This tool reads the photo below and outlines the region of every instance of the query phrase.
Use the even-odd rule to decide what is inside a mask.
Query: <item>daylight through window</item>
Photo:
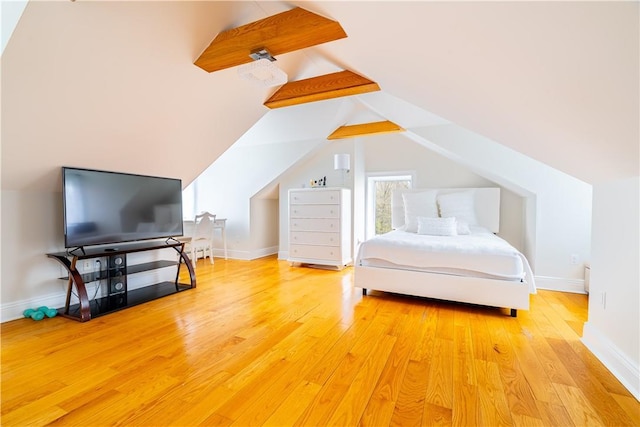
[[[395,189],[406,189],[411,188],[412,180],[412,175],[403,174],[401,175],[391,175],[369,176],[367,182],[368,191],[367,222],[367,238],[373,237],[374,235],[383,234],[392,230],[392,219],[391,215],[392,211],[391,206],[392,194]]]

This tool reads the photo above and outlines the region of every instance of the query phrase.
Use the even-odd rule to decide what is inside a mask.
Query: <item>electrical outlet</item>
[[[601,292],[601,304],[603,309],[606,309],[606,292]]]
[[[578,254],[572,254],[571,257],[571,264],[573,265],[577,265],[579,261],[579,257]]]
[[[87,260],[86,259],[83,263],[83,270],[84,272],[88,272],[91,268],[91,261]]]

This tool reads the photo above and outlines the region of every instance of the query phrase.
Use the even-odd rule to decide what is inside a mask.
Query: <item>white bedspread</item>
[[[526,257],[504,240],[484,228],[474,227],[471,234],[454,236],[439,236],[423,235],[397,230],[378,236],[364,242],[360,247],[357,260],[357,265],[410,269],[424,271],[463,275],[471,275],[509,280],[525,280],[529,285],[531,293],[535,293],[535,286],[532,272]]]

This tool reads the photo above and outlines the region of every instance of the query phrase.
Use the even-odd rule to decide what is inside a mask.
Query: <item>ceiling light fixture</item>
[[[288,78],[286,73],[280,69],[273,63],[276,60],[266,49],[262,48],[252,52],[249,56],[255,61],[250,63],[242,65],[238,68],[238,73],[240,77],[246,80],[253,81],[267,87],[278,86],[287,83]]]

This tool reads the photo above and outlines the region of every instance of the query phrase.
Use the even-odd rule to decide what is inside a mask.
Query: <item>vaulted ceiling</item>
[[[348,37],[277,56],[279,65],[294,81],[348,69],[378,83],[382,91],[426,111],[496,141],[590,183],[638,175],[639,11],[638,2],[414,2],[379,1],[107,2],[82,1],[70,2],[30,2],[2,56],[2,190],[58,190],[59,166],[70,165],[178,177],[189,183],[270,110],[262,104],[275,92],[240,79],[234,66],[210,74],[193,64],[218,33],[300,6],[340,23]],[[314,121],[313,106],[307,110],[304,120]],[[395,117],[385,117],[404,127],[411,126]],[[284,125],[281,140],[291,140]],[[326,138],[326,133],[305,138]]]

